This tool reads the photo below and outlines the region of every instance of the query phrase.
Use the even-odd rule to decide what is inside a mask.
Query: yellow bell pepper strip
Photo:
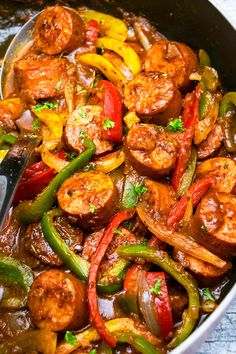
[[[0,344],[0,353],[5,354],[11,354],[15,352],[16,347],[22,353],[34,353],[51,354],[55,354],[57,341],[57,336],[54,332],[44,329],[36,330],[28,331],[5,342]]]
[[[161,340],[156,337],[149,331],[141,325],[141,323],[130,318],[117,318],[109,321],[105,322],[105,325],[108,331],[114,335],[129,332],[135,335],[139,335],[143,337],[150,342],[153,346],[161,346],[162,344]],[[100,340],[100,337],[98,333],[95,328],[91,327],[86,330],[75,335],[76,340],[76,344],[73,345],[63,340],[58,346],[56,350],[56,354],[67,354],[71,353],[78,348],[84,348],[89,347],[92,343]]]
[[[139,216],[144,225],[148,228],[149,231],[159,239],[164,242],[186,253],[191,255],[196,258],[214,265],[219,268],[222,268],[226,266],[226,262],[215,255],[199,244],[192,238],[188,236],[183,233],[175,232],[172,228],[172,230],[166,226],[161,224],[157,221],[148,213],[139,207],[138,206],[137,211]]]
[[[126,80],[123,74],[118,70],[117,70],[111,62],[101,55],[92,53],[88,53],[79,56],[78,59],[81,63],[86,65],[93,66],[99,69],[111,82],[120,87],[124,86],[123,85],[123,84]]]
[[[204,68],[206,66],[211,67],[211,61],[209,56],[205,50],[201,49],[199,51],[199,62],[200,68]]]
[[[123,119],[129,130],[130,128],[131,130],[131,127],[135,124],[140,122],[141,121],[139,117],[137,116],[135,112],[128,112],[124,117]]]
[[[98,48],[102,48],[114,51],[115,52],[122,57],[125,63],[129,68],[133,74],[134,76],[140,73],[141,69],[141,62],[139,57],[132,47],[131,48],[128,44],[116,39],[110,38],[106,38],[102,37],[104,38],[99,38],[96,43],[96,47]]]
[[[169,274],[186,289],[189,298],[189,302],[188,309],[183,312],[182,319],[183,319],[181,325],[177,328],[171,341],[167,346],[170,349],[174,348],[184,341],[189,335],[193,330],[199,315],[200,304],[198,288],[197,284],[190,274],[189,274],[176,262],[165,252],[152,247],[146,246],[137,245],[133,246],[128,246],[120,247],[115,251],[123,257],[134,259],[139,257],[155,264],[160,267]]]
[[[0,150],[0,164],[6,155],[8,151],[8,149],[3,149],[5,150]]]
[[[107,155],[103,157],[96,159],[92,165],[94,166],[92,167],[90,167],[91,164],[85,166],[85,170],[93,169],[93,168],[103,172],[106,174],[114,170],[120,166],[124,163],[125,155],[123,149],[120,149]]]
[[[56,148],[61,141],[62,136],[63,132],[63,122],[59,114],[49,109],[45,109],[37,110],[35,107],[32,112],[48,127],[50,132],[48,136],[44,139],[43,140],[43,144],[48,150],[52,150]]]
[[[230,92],[226,94],[225,94],[221,102],[220,107],[220,116],[222,121],[221,122],[223,127],[224,137],[224,143],[225,147],[228,152],[236,152],[236,144],[235,140],[236,132],[236,117],[227,117],[227,113],[229,113],[235,109],[236,105],[236,92]]]
[[[105,36],[120,40],[124,42],[126,40],[128,32],[128,29],[125,23],[121,20],[110,15],[98,12],[94,10],[90,10],[85,8],[79,8],[78,10],[80,15],[85,22],[87,22],[91,20],[96,20],[100,25],[100,33]]]
[[[16,218],[26,224],[35,222],[41,219],[44,213],[50,209],[53,205],[56,199],[56,195],[57,191],[63,182],[75,172],[84,166],[92,157],[94,153],[96,148],[94,144],[90,139],[84,138],[84,144],[87,149],[76,158],[69,163],[61,172],[60,171],[45,189],[44,189],[42,193],[38,195],[34,201],[26,201],[19,204],[14,211]]]
[[[14,294],[14,297],[11,296],[7,298],[3,298],[1,302],[1,306],[4,307],[16,308],[20,308],[25,306],[27,301],[27,297],[30,287],[33,282],[33,274],[31,270],[28,266],[17,260],[9,256],[4,255],[0,253],[0,281],[2,281],[10,286],[13,285],[20,287],[22,291],[18,291],[17,294]]]
[[[41,156],[43,162],[48,166],[52,168],[56,171],[59,172],[66,167],[69,163],[69,161],[65,161],[67,160],[61,158],[56,155],[52,154],[47,148],[47,147],[43,145],[42,147]]]

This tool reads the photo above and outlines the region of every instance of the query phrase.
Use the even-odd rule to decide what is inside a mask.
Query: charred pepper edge
[[[188,309],[184,311],[182,318],[182,323],[176,330],[173,338],[167,346],[169,348],[173,348],[177,346],[181,343],[187,338],[194,328],[199,315],[200,304],[198,288],[196,283],[192,276],[185,271],[179,264],[171,259],[166,252],[161,251],[152,247],[146,246],[126,246],[117,248],[116,252],[123,257],[132,258],[142,258],[159,266],[168,273],[187,290],[188,295],[189,299],[189,305]]]

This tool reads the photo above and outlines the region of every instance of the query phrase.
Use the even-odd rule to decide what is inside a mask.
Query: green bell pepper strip
[[[127,343],[131,345],[133,347],[139,352],[145,354],[158,354],[161,352],[155,348],[151,343],[141,336],[130,333],[122,333],[117,335],[116,334],[117,341],[121,343]]]
[[[233,120],[227,118],[227,112],[232,111],[236,108],[236,92],[227,92],[229,93],[225,94],[221,102],[219,114],[221,118],[221,123],[223,128],[224,136],[223,140],[224,142],[225,147],[228,152],[236,152],[236,145],[235,141],[236,129],[236,118],[235,116]]]
[[[205,91],[207,90],[211,92],[211,93],[215,93],[217,89],[219,83],[219,79],[217,71],[213,68],[208,66],[206,66],[203,71],[200,83],[200,87]]]
[[[31,201],[25,201],[21,203],[17,206],[15,210],[15,214],[16,218],[23,222],[27,224],[35,222],[41,219],[43,213],[49,210],[53,205],[55,201],[57,192],[62,183],[75,172],[81,168],[90,160],[94,153],[96,148],[94,144],[90,139],[84,138],[84,144],[87,149],[77,157],[68,164],[63,170],[58,173],[55,177],[43,191],[43,192],[38,195],[35,200]]]
[[[177,191],[179,197],[181,197],[188,189],[191,186],[193,179],[196,167],[197,161],[197,156],[196,149],[193,147],[192,146],[191,153],[190,160],[189,160],[187,168],[182,177],[181,182]]]
[[[199,51],[199,64],[201,68],[205,68],[203,67],[208,66],[210,67],[211,65],[211,61],[209,56],[205,50],[201,49]]]
[[[197,285],[191,275],[186,272],[180,265],[169,257],[167,253],[152,247],[146,246],[135,245],[133,246],[126,246],[117,248],[116,252],[123,257],[132,258],[142,258],[149,262],[156,264],[169,274],[186,289],[188,294],[189,300],[189,304],[188,309],[184,311],[182,318],[182,323],[176,330],[173,338],[167,347],[171,349],[177,346],[185,340],[190,334],[194,328],[196,322],[199,316],[200,303],[199,298],[199,294]]]
[[[7,307],[20,308],[25,306],[27,301],[27,295],[29,291],[30,287],[33,282],[33,274],[31,270],[28,266],[13,258],[2,254],[0,254],[0,282],[2,282],[11,285],[18,285],[23,290],[22,294],[6,299],[2,299],[1,306]]]
[[[111,354],[113,353],[112,348],[108,346],[105,342],[102,342],[99,347],[99,354]]]
[[[209,110],[211,102],[212,102],[212,94],[208,91],[202,92],[199,104],[199,114],[200,120],[204,119],[206,116]]]
[[[62,214],[62,212],[58,209],[52,209],[51,211],[44,213],[41,222],[42,230],[45,238],[48,242],[52,248],[55,253],[59,256],[68,267],[71,270],[82,280],[87,281],[90,266],[89,262],[85,260],[80,256],[71,251],[56,229],[53,225],[53,218]],[[97,285],[97,288],[100,293],[107,294],[112,294],[118,291],[122,288],[123,279],[128,268],[131,263],[125,259],[119,259],[111,269],[109,269],[105,276],[101,278]],[[116,282],[112,283],[111,278],[116,278]]]
[[[6,143],[12,145],[16,142],[17,138],[17,137],[11,134],[6,134],[4,133],[0,135],[0,145],[4,143]]]

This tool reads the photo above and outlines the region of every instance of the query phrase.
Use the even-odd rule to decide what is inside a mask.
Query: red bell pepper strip
[[[118,89],[115,85],[110,82],[106,80],[100,80],[97,86],[97,88],[102,90],[103,109],[106,120],[110,120],[109,121],[112,127],[108,128],[104,127],[104,131],[103,135],[104,139],[109,140],[115,142],[120,142],[122,139],[122,98],[120,93]]]
[[[128,210],[123,210],[115,215],[105,230],[102,238],[92,259],[91,262],[88,279],[88,303],[90,314],[90,319],[100,336],[106,343],[112,347],[115,347],[117,342],[116,338],[109,332],[105,326],[104,322],[99,312],[98,304],[98,300],[96,288],[96,281],[99,267],[101,262],[114,235],[114,231],[119,227],[122,222],[129,219],[133,217],[135,211],[133,208]]]
[[[160,326],[161,334],[163,338],[167,338],[173,335],[174,331],[172,313],[172,311],[166,282],[165,273],[163,272],[146,272],[146,278],[147,282],[150,288],[155,288],[156,281],[160,281],[159,291],[158,293],[152,292],[154,303],[155,314],[158,322]]]
[[[192,139],[193,141],[195,126],[199,119],[199,112],[200,90],[200,86],[197,86],[194,93],[187,101],[184,107],[183,119],[185,130],[183,134],[183,138],[181,144],[178,155],[174,172],[172,178],[172,184],[173,188],[177,191],[179,187],[184,173],[187,167],[191,151]]]
[[[22,200],[29,200],[35,198],[50,182],[54,177],[56,172],[51,168],[50,168],[42,161],[34,164],[28,167],[25,171],[20,182],[15,195],[13,203],[17,203]]]
[[[88,45],[95,44],[96,41],[98,37],[100,28],[100,25],[96,20],[92,19],[86,24],[86,36],[85,43]]]
[[[193,203],[193,207],[195,207],[203,196],[212,185],[213,184],[215,180],[215,176],[211,175],[209,175],[199,180],[192,185],[186,192],[173,208],[169,214],[167,222],[167,226],[174,226],[180,221],[181,221],[184,215],[187,205],[187,197],[191,198]]]

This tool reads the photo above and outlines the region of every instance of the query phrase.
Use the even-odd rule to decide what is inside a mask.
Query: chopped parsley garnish
[[[114,229],[113,232],[116,234],[120,234],[118,235],[124,236],[123,232],[122,231],[118,229]]]
[[[59,80],[55,86],[55,90],[59,90],[62,86],[63,82],[61,79],[60,82]]]
[[[32,126],[35,131],[38,131],[39,130],[40,122],[39,118],[35,118],[33,122]]]
[[[208,226],[203,225],[202,224],[200,229],[202,229],[200,230],[206,233],[209,231],[207,227]]]
[[[148,245],[148,241],[149,240],[145,239],[141,242],[141,245],[146,246]]]
[[[65,155],[66,153],[66,158],[70,161],[74,160],[78,155],[74,152],[66,152]]]
[[[114,128],[115,124],[115,122],[111,121],[109,117],[107,118],[106,119],[103,125],[103,129],[106,130],[111,129],[109,128]]]
[[[147,192],[148,190],[149,189],[140,183],[137,183],[134,187],[134,191],[135,191],[138,197],[139,198],[140,198],[142,194]]]
[[[77,344],[77,340],[76,336],[73,335],[72,331],[66,331],[64,339],[70,344],[72,345],[76,345]]]
[[[90,213],[94,214],[96,210],[95,205],[94,204],[90,204],[89,207]]]
[[[168,123],[167,127],[167,131],[168,130],[171,132],[176,132],[178,131],[183,132],[184,130],[183,123],[181,119],[179,118],[177,118],[172,120]]]
[[[81,108],[78,110],[78,112],[81,118],[85,119],[87,116],[87,111],[86,113],[85,109]]]
[[[97,354],[97,350],[96,349],[92,349],[89,354]]]
[[[90,164],[84,167],[84,172],[89,172],[87,171],[95,170],[96,169],[96,165],[92,163],[90,163]]]
[[[52,110],[53,109],[58,108],[58,103],[54,103],[46,101],[42,104],[36,104],[35,109],[34,107],[35,112],[39,112],[43,109],[48,109]]]
[[[205,298],[214,302],[216,301],[209,288],[205,288],[204,290],[203,288],[203,295]]]
[[[154,285],[155,286],[150,288],[150,292],[155,294],[157,295],[161,295],[161,290],[160,290],[162,282],[161,280],[157,280]]]
[[[86,137],[86,133],[84,129],[80,131],[79,137],[81,138],[85,138]]]

